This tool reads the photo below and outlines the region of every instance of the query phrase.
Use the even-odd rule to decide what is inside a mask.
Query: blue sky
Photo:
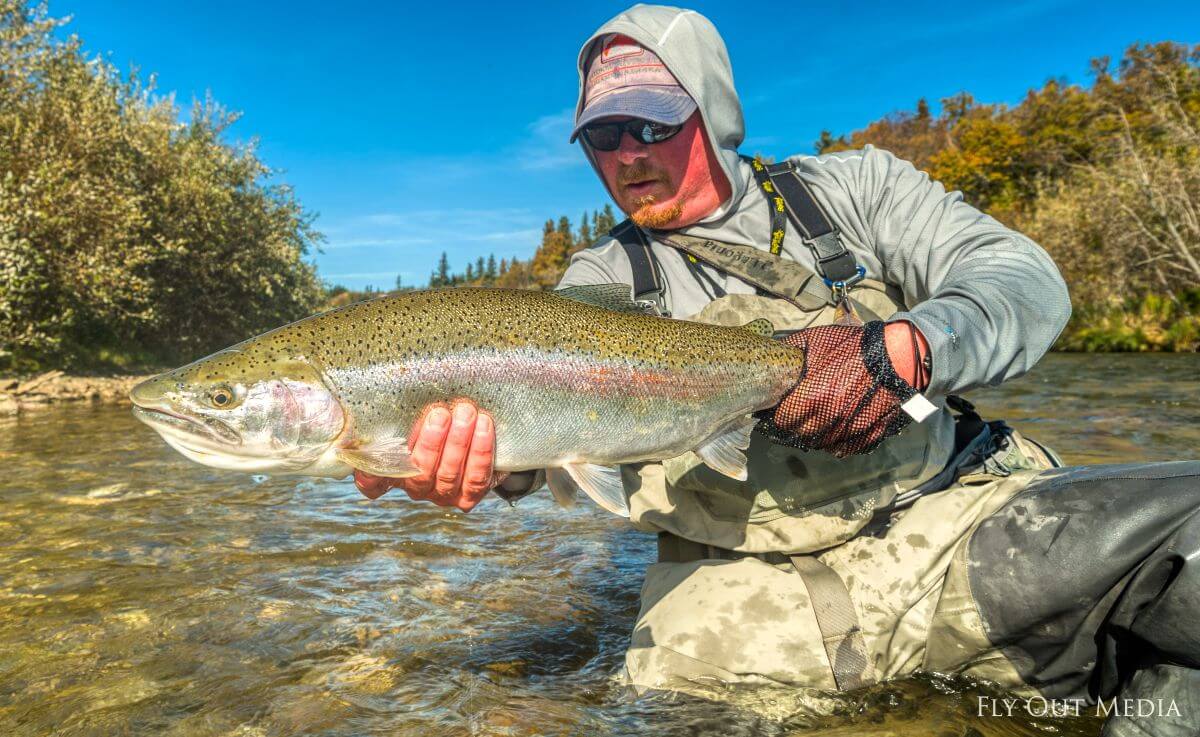
[[[479,256],[528,257],[537,245],[544,220],[602,207],[609,198],[577,148],[566,143],[576,91],[574,61],[582,40],[627,3],[543,2],[534,3],[456,2],[397,5],[315,2],[100,2],[93,0],[49,0],[52,16],[74,16],[66,31],[80,35],[88,52],[104,54],[123,71],[135,65],[185,106],[207,94],[244,117],[230,131],[231,141],[259,140],[259,154],[294,190],[328,240],[314,257],[323,278],[355,288],[423,284],[443,249],[457,271]],[[850,3],[699,2],[690,5],[714,21],[729,49],[748,124],[745,151],[780,157],[810,151],[822,128],[845,133],[896,109],[911,109],[919,96],[935,101],[965,89],[983,101],[1013,103],[1051,77],[1087,84],[1088,59],[1104,55],[1117,58],[1132,41],[1200,41],[1200,2],[1123,3],[1090,1]]]

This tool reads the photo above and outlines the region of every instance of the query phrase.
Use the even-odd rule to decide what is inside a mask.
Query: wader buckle
[[[864,279],[866,275],[865,267],[857,264],[855,275],[845,280],[833,281],[829,279],[823,279],[824,283],[830,288],[832,295],[834,304],[839,304],[846,298],[847,292],[850,287]]]
[[[665,307],[662,301],[661,293],[658,293],[654,299],[635,299],[634,303],[643,309],[647,314],[655,316],[665,316]]]

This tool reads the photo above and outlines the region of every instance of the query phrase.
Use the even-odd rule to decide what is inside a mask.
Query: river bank
[[[153,374],[147,373],[129,374],[75,375],[57,369],[30,376],[0,376],[0,416],[13,415],[62,403],[129,404],[128,393],[135,384]],[[1096,325],[1093,329],[1068,331],[1061,337],[1055,353],[1192,353],[1197,348],[1200,320],[1188,331],[1147,331],[1144,325],[1132,325],[1126,320],[1118,323]],[[1178,345],[1164,338],[1180,338]]]
[[[45,408],[54,405],[68,403],[127,404],[129,390],[148,375],[102,375],[96,376],[70,375],[60,371],[50,371],[30,377],[0,377],[0,416],[13,415]]]

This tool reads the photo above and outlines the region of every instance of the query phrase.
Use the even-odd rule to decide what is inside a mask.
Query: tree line
[[[492,253],[486,258],[480,256],[461,271],[453,271],[446,252],[442,253],[437,266],[431,274],[428,283],[431,288],[454,286],[477,286],[528,289],[553,289],[566,269],[571,255],[593,244],[618,223],[611,204],[607,204],[601,209],[583,213],[578,226],[573,225],[567,216],[547,220],[544,225],[541,241],[531,258],[527,260],[502,258],[498,263]]]
[[[987,213],[1031,237],[1051,253],[1071,288],[1075,316],[1057,347],[1075,350],[1200,350],[1200,47],[1167,42],[1131,45],[1119,61],[1103,58],[1091,61],[1092,84],[1088,87],[1052,80],[1031,91],[1016,106],[982,103],[966,92],[942,100],[936,116],[926,100],[918,100],[913,110],[892,112],[860,130],[838,135],[824,130],[815,145],[817,154],[858,148],[871,143],[907,159]],[[573,251],[589,246],[616,223],[608,205],[602,213],[585,214],[577,230],[566,217],[546,221],[541,242],[530,261],[501,261],[494,270],[488,260],[478,260],[461,272],[452,272],[445,253],[430,281],[431,286],[466,285],[550,289],[559,281]]]
[[[859,148],[868,142],[908,159],[950,188],[962,191],[966,200],[1039,242],[1055,258],[1071,289],[1076,314],[1059,347],[1078,349],[1200,349],[1200,47],[1166,42],[1131,46],[1116,64],[1107,58],[1093,60],[1090,88],[1051,80],[1013,106],[980,103],[966,92],[941,101],[941,111],[935,117],[924,99],[913,110],[892,113],[855,132],[836,136],[826,130],[816,144],[818,153]]]
[[[375,294],[323,286],[306,256],[322,241],[312,217],[249,146],[225,142],[233,116],[210,99],[194,104],[185,122],[172,98],[155,95],[153,81],[119,73],[102,58],[85,55],[78,38],[56,39],[62,21],[21,0],[0,0],[0,371],[179,363],[332,305]],[[1012,106],[981,103],[966,92],[944,100],[936,114],[925,101],[846,134],[824,133],[816,145],[818,153],[875,144],[906,158],[996,218],[1029,235],[1050,251],[1071,285],[1076,314],[1060,347],[1123,350],[1200,348],[1200,46],[1162,43],[1131,46],[1120,60],[1095,59],[1089,87],[1051,80]],[[445,253],[428,280],[431,286],[468,285],[551,290],[562,276],[571,254],[594,243],[616,224],[617,216],[609,204],[572,222],[566,215],[548,221],[530,259],[482,257],[454,269]]]

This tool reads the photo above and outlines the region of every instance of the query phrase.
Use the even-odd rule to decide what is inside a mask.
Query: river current
[[[66,406],[0,420],[0,734],[7,735],[606,735],[1095,735],[1097,719],[1043,716],[1028,708],[1000,717],[979,705],[1002,695],[986,685],[932,675],[884,684],[845,697],[769,692],[722,702],[676,697],[633,697],[617,679],[637,606],[642,572],[654,556],[655,540],[586,502],[569,511],[557,508],[543,492],[510,507],[492,496],[469,515],[412,502],[397,491],[371,503],[351,483],[256,477],[202,467],[179,456],[123,408]],[[1001,417],[1057,449],[1070,464],[1200,458],[1200,355],[1051,355],[1027,377],[970,396],[988,417]]]

